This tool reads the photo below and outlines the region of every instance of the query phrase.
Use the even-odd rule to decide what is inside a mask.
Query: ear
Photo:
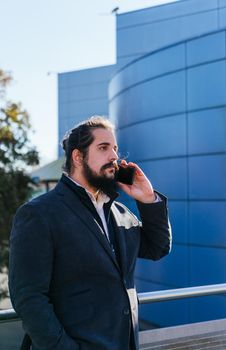
[[[75,167],[81,166],[82,164],[83,157],[81,152],[77,149],[74,149],[72,152],[71,158],[73,163]]]

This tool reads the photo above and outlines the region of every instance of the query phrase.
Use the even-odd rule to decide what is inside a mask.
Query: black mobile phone
[[[136,168],[130,166],[124,167],[120,165],[116,173],[116,181],[118,181],[125,184],[132,185],[134,178]]]

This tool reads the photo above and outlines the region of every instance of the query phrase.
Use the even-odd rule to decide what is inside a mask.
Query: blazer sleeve
[[[57,350],[78,350],[79,346],[73,339],[68,336],[54,313],[53,306],[48,298],[54,254],[53,243],[50,230],[44,214],[42,214],[36,206],[30,203],[27,203],[19,209],[15,216],[10,238],[9,282],[9,287],[12,304],[19,317],[22,319],[24,330],[30,337],[35,348],[46,350],[54,349]]]
[[[161,199],[161,201],[155,203],[147,204],[142,203],[137,201],[137,205],[140,215],[141,219],[140,232],[140,246],[139,250],[138,257],[150,259],[154,260],[158,260],[166,255],[170,252],[172,243],[172,236],[171,227],[168,215],[167,198],[163,195],[158,192],[157,193]]]

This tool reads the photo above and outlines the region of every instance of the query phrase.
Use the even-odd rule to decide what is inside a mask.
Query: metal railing
[[[0,324],[1,322],[10,321],[19,320],[19,318],[16,313],[14,309],[6,309],[4,310],[0,310]]]
[[[142,304],[158,302],[174,300],[204,296],[207,296],[221,294],[226,294],[226,282],[225,284],[221,284],[209,285],[193,287],[174,289],[158,291],[153,292],[139,293],[138,295],[139,303]],[[15,309],[7,309],[5,310],[0,310],[0,322],[19,320],[19,318],[14,310]]]
[[[209,285],[192,287],[175,289],[158,291],[154,292],[140,293],[139,292],[138,297],[140,304],[141,304],[164,301],[174,300],[186,298],[190,298],[204,296],[220,294],[222,294],[226,293],[226,283],[222,284]]]

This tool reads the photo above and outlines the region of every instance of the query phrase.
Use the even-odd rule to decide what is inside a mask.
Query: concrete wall
[[[19,320],[17,321],[12,321],[0,322],[0,349],[3,350],[16,350],[20,349],[20,346],[22,342],[24,336],[24,332],[22,328],[22,324]]]

